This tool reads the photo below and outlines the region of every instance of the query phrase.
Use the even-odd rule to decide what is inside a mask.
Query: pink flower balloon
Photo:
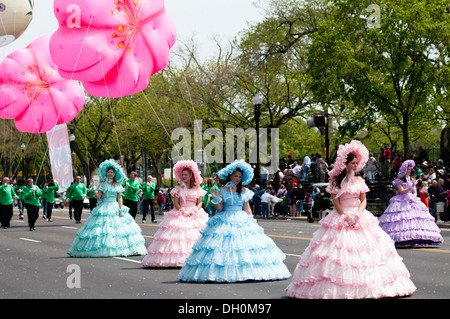
[[[51,130],[55,125],[67,123],[75,118],[84,105],[85,101],[85,92],[78,82],[65,79],[59,75],[57,65],[52,61],[49,51],[49,45],[50,35],[44,35],[35,40],[26,49],[18,49],[7,56],[0,66],[0,118],[15,119],[15,124],[18,131],[33,133],[42,133]]]
[[[55,14],[59,22],[59,28],[52,36],[50,43],[50,50],[52,57],[58,66],[60,74],[64,77],[80,80],[88,93],[95,96],[110,97],[120,97],[133,94],[144,90],[148,85],[151,75],[165,68],[169,61],[169,51],[175,42],[176,34],[174,23],[165,10],[164,0],[55,0],[54,5]]]

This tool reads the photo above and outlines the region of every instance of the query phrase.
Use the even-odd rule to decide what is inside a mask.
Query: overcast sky
[[[166,0],[165,3],[167,11],[174,21],[177,29],[177,38],[182,41],[187,42],[194,37],[199,52],[203,58],[213,55],[216,51],[216,47],[212,40],[213,37],[217,37],[221,43],[226,44],[236,36],[241,31],[246,28],[248,22],[260,21],[263,17],[262,10],[254,6],[253,2],[259,2],[259,0]],[[57,27],[57,22],[53,12],[53,0],[35,0],[35,5],[32,22],[22,36],[14,42],[4,47],[0,47],[0,59],[1,61],[10,53],[16,49],[25,47],[31,42],[42,34],[53,33]],[[177,43],[174,49],[181,44]]]

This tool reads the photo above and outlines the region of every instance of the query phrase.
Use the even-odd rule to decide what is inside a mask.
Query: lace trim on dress
[[[103,193],[108,192],[110,192],[121,193],[125,191],[121,184],[117,184],[113,185],[110,181],[105,181],[107,182],[101,183],[96,188],[97,191],[102,191]]]
[[[170,195],[173,196],[181,198],[182,198],[185,202],[187,197],[197,198],[199,197],[203,197],[207,192],[199,187],[195,189],[190,189],[185,187],[181,185],[177,185],[170,191]]]
[[[326,191],[330,194],[336,194],[340,193],[339,196],[340,196],[345,193],[348,194],[352,194],[365,193],[370,191],[370,190],[364,180],[360,177],[352,177],[352,179],[350,183],[346,182],[346,181],[342,183],[340,188],[335,186],[330,182],[330,183],[326,189]]]

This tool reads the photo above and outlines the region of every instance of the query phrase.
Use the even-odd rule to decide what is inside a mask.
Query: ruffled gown
[[[185,263],[186,258],[191,254],[193,245],[201,237],[200,230],[204,228],[208,219],[208,215],[202,208],[197,209],[196,200],[207,192],[199,188],[195,189],[185,189],[177,186],[171,191],[171,195],[179,198],[181,210],[174,209],[164,214],[164,218],[155,234],[152,242],[147,250],[147,254],[142,261],[142,266],[147,267],[182,267]]]
[[[224,203],[222,211],[217,211],[215,215],[209,219],[200,239],[194,244],[192,254],[187,258],[186,263],[179,273],[178,280],[192,282],[203,282],[207,281],[222,282],[232,282],[252,280],[279,280],[287,278],[291,275],[284,263],[285,255],[264,232],[251,215],[242,210],[243,203],[252,198],[253,192],[247,189],[240,194],[219,190]]]
[[[121,256],[146,255],[145,240],[141,233],[142,231],[128,212],[129,208],[123,205],[124,216],[119,218],[119,205],[117,201],[117,194],[125,191],[121,185],[112,185],[109,183],[105,183],[102,190],[103,194],[98,204],[92,211],[82,228],[77,232],[76,237],[67,253],[73,257],[114,257]]]
[[[440,230],[425,204],[416,196],[411,192],[401,194],[398,190],[396,195],[390,199],[390,203],[384,212],[379,218],[380,226],[394,241],[397,247],[432,246],[441,245],[444,240],[440,233]],[[415,189],[415,181],[408,178],[406,182],[400,179],[396,179],[393,183],[394,186],[401,185],[404,189],[408,188]]]
[[[345,222],[345,217],[334,210],[319,222],[321,227],[314,233],[309,245],[299,259],[291,283],[286,289],[288,297],[297,298],[326,299],[347,299],[397,297],[411,295],[416,289],[410,278],[410,274],[396,250],[393,242],[387,234],[379,227],[377,218],[365,209],[362,213],[357,223],[351,227]],[[364,181],[358,177],[350,183],[340,198],[340,203],[346,213],[352,212],[356,214],[360,201],[360,193],[370,191]],[[330,187],[326,190],[332,194],[338,194],[338,189]]]

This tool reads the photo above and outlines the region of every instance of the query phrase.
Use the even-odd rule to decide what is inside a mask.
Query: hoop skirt
[[[207,226],[202,232],[202,237],[194,244],[192,254],[187,258],[185,266],[181,270],[178,277],[180,281],[195,282],[213,281],[218,282],[232,282],[252,280],[279,280],[287,278],[291,275],[284,263],[285,255],[264,232],[251,215],[242,210],[243,203],[253,197],[253,192],[247,189],[240,194],[219,190],[224,202],[223,209],[208,220]]]
[[[397,191],[397,195],[390,199],[390,203],[384,212],[379,218],[380,226],[394,241],[397,247],[432,246],[443,244],[443,238],[438,227],[435,222],[434,217],[430,214],[428,209],[424,203],[416,196],[411,192],[403,194]],[[393,183],[395,187],[400,184],[404,189],[408,188],[415,189],[415,181],[411,180],[405,182],[397,178]]]
[[[186,258],[191,254],[193,245],[201,237],[200,230],[204,228],[208,219],[208,214],[201,208],[197,210],[196,203],[197,198],[201,197],[207,192],[199,188],[194,190],[188,189],[184,190],[185,194],[180,195],[180,187],[176,186],[172,191],[170,195],[180,197],[180,210],[174,209],[164,214],[164,219],[160,224],[158,231],[155,233],[154,238],[147,250],[147,254],[142,261],[142,266],[147,267],[182,267],[185,263]]]
[[[410,274],[395,249],[394,243],[386,233],[380,228],[376,217],[366,210],[363,211],[355,225],[349,226],[345,220],[346,216],[338,213],[334,208],[331,213],[320,221],[321,226],[314,234],[309,245],[299,259],[291,283],[286,289],[288,296],[293,298],[334,299],[379,298],[406,296],[412,294],[416,288],[409,278]],[[364,181],[360,178],[350,184],[346,191],[340,198],[340,203],[346,214],[356,213],[360,202],[360,193],[369,191]],[[328,192],[336,194],[336,188],[329,187]]]
[[[146,255],[145,239],[141,234],[142,231],[128,212],[129,208],[123,205],[124,217],[119,217],[119,205],[117,201],[117,193],[123,192],[123,187],[120,185],[105,184],[102,189],[103,195],[97,206],[92,211],[82,228],[77,232],[76,237],[72,245],[67,254],[73,257],[114,257],[121,256]]]

